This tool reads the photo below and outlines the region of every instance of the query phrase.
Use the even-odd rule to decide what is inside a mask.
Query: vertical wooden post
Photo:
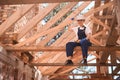
[[[18,69],[16,67],[14,70],[14,80],[18,80]]]
[[[120,0],[114,0],[114,5],[116,9],[116,15],[118,24],[118,28],[117,26],[118,30],[117,28],[118,32],[118,35],[120,35]]]

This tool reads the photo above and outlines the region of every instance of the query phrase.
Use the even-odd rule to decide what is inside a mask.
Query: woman
[[[77,35],[78,38],[79,39],[73,42],[68,42],[66,45],[66,53],[67,59],[65,64],[67,65],[72,64],[73,64],[72,60],[74,48],[77,46],[81,46],[83,59],[81,62],[85,64],[87,64],[88,49],[90,45],[91,47],[91,42],[89,40],[92,34],[92,32],[90,28],[84,25],[85,19],[86,18],[82,15],[79,15],[79,17],[78,15],[76,19],[79,26],[72,28],[73,32],[74,30]]]

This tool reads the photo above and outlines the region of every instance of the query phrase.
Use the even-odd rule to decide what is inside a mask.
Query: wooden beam
[[[1,0],[0,3],[0,5],[7,5],[20,4],[32,4],[45,3],[57,3],[60,2],[58,3],[65,2],[73,2],[86,1],[95,1],[93,0]]]
[[[50,75],[59,76],[67,75],[68,76],[87,76],[98,77],[102,77],[113,76],[114,75],[119,76],[120,74],[105,74],[107,75],[103,74],[94,73],[96,74],[92,73],[94,74],[87,74],[89,73],[84,74],[86,73],[80,74],[81,73],[77,74],[66,74],[68,73],[64,74],[60,74],[58,73],[56,74],[46,74],[45,76],[49,75],[50,77]]]
[[[101,16],[96,16],[96,18],[101,19],[111,19],[115,16],[111,15],[103,15]]]
[[[11,47],[7,46],[4,48],[8,51],[65,51],[66,50],[64,46],[60,46],[58,47],[54,46],[48,47],[34,46],[24,47],[26,46],[22,47],[15,47],[9,46]],[[91,46],[89,49],[89,51],[120,51],[120,46],[107,46],[109,47],[103,46]],[[80,47],[76,47],[75,50],[81,50],[81,48]]]
[[[92,34],[95,34],[97,30],[98,26],[98,24],[93,24],[92,30]],[[100,6],[101,4],[101,0],[95,0],[95,3],[94,8],[96,8]],[[95,13],[94,12],[94,16],[98,16],[100,11]]]
[[[92,78],[88,79],[90,78],[81,79],[77,78],[79,79],[75,79],[63,78],[55,78],[50,80],[114,80],[112,79],[106,78],[108,79],[104,78]]]
[[[75,63],[72,65],[66,65],[63,63],[32,63],[29,65],[36,66],[120,66],[120,64],[119,63],[115,64],[107,63],[104,64],[92,63],[85,64]]]

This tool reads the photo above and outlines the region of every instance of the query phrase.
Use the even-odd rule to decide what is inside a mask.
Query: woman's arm
[[[92,33],[88,33],[86,39],[89,40],[90,40],[90,39],[92,35]]]

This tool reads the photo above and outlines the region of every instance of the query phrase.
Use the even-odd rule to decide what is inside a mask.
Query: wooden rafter
[[[73,2],[77,1],[75,2],[84,1],[95,1],[93,0],[28,0],[30,1],[26,0],[1,0],[0,3],[1,5],[5,5],[6,3],[6,5],[19,4],[30,4],[43,3],[55,3],[60,2],[58,3],[65,2]]]
[[[101,16],[96,16],[96,18],[101,19],[111,19],[115,16],[111,15],[103,15]]]

